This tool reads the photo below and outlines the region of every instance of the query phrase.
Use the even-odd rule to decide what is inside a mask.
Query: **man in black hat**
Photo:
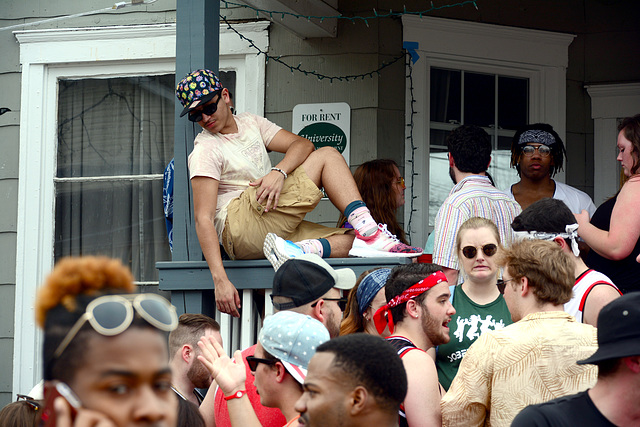
[[[580,364],[596,364],[599,369],[597,382],[593,388],[583,392],[525,408],[514,420],[512,426],[520,427],[537,426],[640,426],[640,328],[640,293],[629,293],[610,303],[601,310],[598,319],[598,336],[599,348],[590,358],[576,362]]]
[[[350,290],[355,284],[356,279],[355,274],[351,269],[345,268],[335,270],[321,258],[312,254],[304,254],[287,261],[279,268],[274,277],[273,288],[271,296],[273,304],[276,310],[290,310],[313,317],[325,325],[330,333],[331,338],[338,337],[340,324],[347,299],[342,297],[341,290]]]

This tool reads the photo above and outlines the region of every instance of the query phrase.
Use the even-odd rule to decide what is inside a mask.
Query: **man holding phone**
[[[171,387],[172,376],[169,361],[166,333],[174,329],[178,322],[175,310],[166,299],[154,294],[133,294],[133,278],[129,270],[117,260],[101,257],[65,258],[58,263],[42,288],[36,302],[36,314],[39,325],[44,328],[44,344],[43,348],[45,391],[44,425],[59,427],[113,427],[138,426],[175,427],[177,420],[177,398]]]

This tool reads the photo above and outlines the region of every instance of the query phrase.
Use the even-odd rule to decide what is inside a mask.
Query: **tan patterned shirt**
[[[518,322],[497,331],[489,331],[480,336],[467,351],[449,390],[441,402],[443,426],[509,426],[517,414],[528,405],[540,403],[559,397],[583,391],[594,385],[597,379],[597,367],[593,365],[577,365],[576,361],[590,357],[597,349],[597,330],[590,325],[578,323],[575,318],[564,312],[539,312],[528,315]]]

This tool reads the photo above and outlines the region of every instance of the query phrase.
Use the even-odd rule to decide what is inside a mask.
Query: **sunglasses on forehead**
[[[35,399],[29,396],[20,394],[17,394],[17,398],[16,402],[24,401],[27,404],[35,411],[39,410],[41,406],[40,405]]]
[[[190,112],[188,116],[188,120],[192,122],[200,122],[203,118],[203,114],[210,116],[214,114],[217,110],[219,101],[222,99],[221,92],[218,92],[218,99],[214,102],[204,105],[201,109]]]
[[[84,324],[88,321],[94,330],[103,336],[114,336],[123,332],[130,326],[134,319],[134,310],[147,322],[158,329],[169,332],[176,328],[178,324],[178,318],[174,307],[164,298],[155,294],[133,294],[129,295],[107,295],[96,298],[88,304],[85,313],[76,321],[54,353],[53,357],[58,358],[68,346]]]
[[[485,256],[490,257],[496,254],[498,248],[496,244],[489,243],[483,246],[479,247],[481,249]],[[473,259],[478,253],[478,248],[473,246],[466,246],[462,248],[462,252],[465,257],[469,259]]]

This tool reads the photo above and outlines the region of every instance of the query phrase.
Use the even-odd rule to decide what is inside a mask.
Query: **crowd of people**
[[[410,245],[394,214],[404,202],[404,180],[395,161],[379,160],[364,163],[353,176],[341,155],[329,148],[314,150],[309,142],[254,114],[231,114],[229,93],[210,70],[197,70],[181,80],[176,93],[189,119],[202,127],[189,160],[197,233],[215,285],[216,308],[224,315],[239,316],[239,294],[224,272],[222,253],[233,259],[267,258],[275,269],[270,296],[275,313],[264,318],[255,344],[229,355],[217,321],[202,313],[178,314],[165,298],[152,293],[136,294],[131,273],[119,260],[90,256],[61,259],[40,289],[36,303],[36,319],[43,331],[43,385],[0,411],[0,426],[115,427],[134,425],[211,427],[282,426],[636,426],[640,419],[640,291],[640,216],[634,214],[640,207],[640,114],[621,121],[617,143],[625,181],[617,195],[597,209],[587,194],[552,179],[567,155],[563,142],[550,125],[537,123],[517,131],[512,142],[512,164],[521,178],[507,193],[496,188],[487,172],[492,154],[488,133],[475,126],[459,126],[447,138],[452,189],[436,216],[432,263],[416,262],[423,249]],[[350,268],[333,268],[324,258],[349,256],[414,258],[391,268],[371,268],[357,277]],[[303,221],[322,196],[321,187],[343,215],[336,229]],[[284,159],[272,168],[266,151],[284,152]]]

